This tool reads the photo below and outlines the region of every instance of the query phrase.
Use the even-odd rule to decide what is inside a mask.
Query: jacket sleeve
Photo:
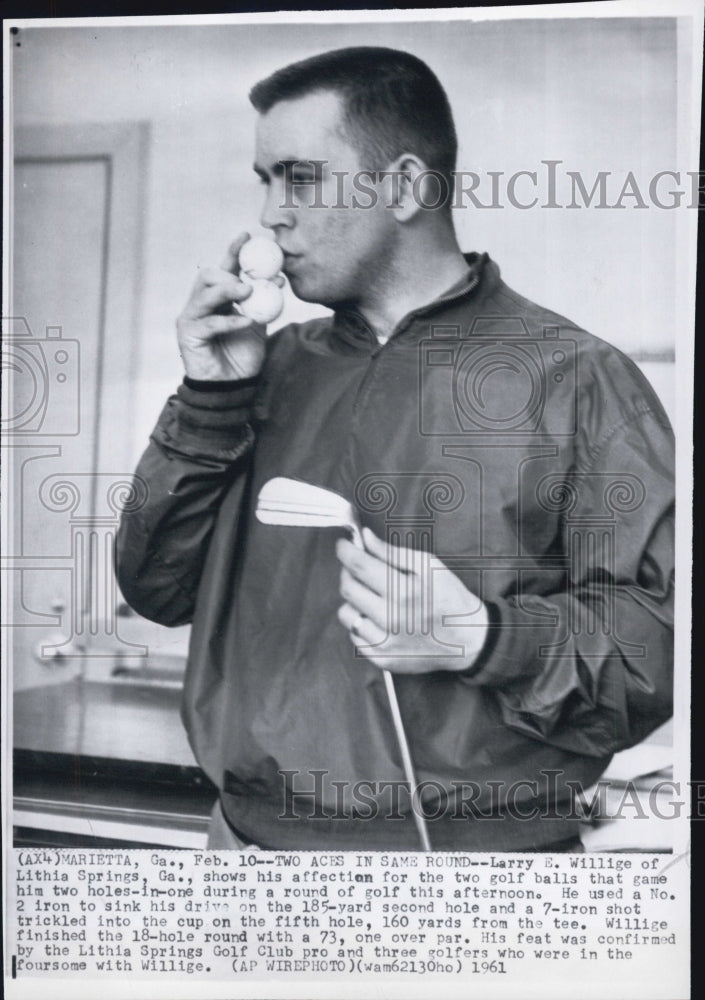
[[[179,625],[191,621],[201,573],[216,518],[225,493],[234,489],[243,490],[254,437],[250,417],[259,380],[255,378],[238,382],[202,383],[187,380],[166,403],[135,473],[137,503],[124,510],[118,532],[116,558],[118,581],[127,603],[143,616],[164,625]]]
[[[562,590],[545,595],[519,593],[493,603],[489,640],[480,657],[465,675],[466,682],[493,689],[506,725],[535,739],[586,756],[603,757],[636,744],[672,715],[674,535],[673,436],[664,413],[645,409],[621,425],[609,427],[583,467],[549,484],[543,501],[562,511],[562,548],[568,565]]]

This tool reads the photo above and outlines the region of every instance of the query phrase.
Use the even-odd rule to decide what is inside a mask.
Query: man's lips
[[[297,254],[282,250],[284,256],[284,260],[283,269],[285,273],[290,267],[295,266],[297,261],[301,259],[302,254]]]

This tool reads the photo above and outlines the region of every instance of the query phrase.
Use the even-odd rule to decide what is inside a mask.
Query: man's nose
[[[294,222],[293,211],[290,205],[285,201],[286,192],[283,184],[272,182],[267,187],[266,194],[260,215],[260,223],[264,228],[275,229],[279,227],[291,228]]]

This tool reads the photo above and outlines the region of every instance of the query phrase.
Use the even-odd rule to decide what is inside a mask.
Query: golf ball
[[[242,278],[251,285],[253,290],[250,296],[237,304],[243,314],[258,323],[266,324],[278,318],[283,309],[284,301],[281,289],[270,280]]]
[[[239,251],[238,262],[242,273],[253,279],[273,279],[283,267],[283,254],[278,245],[271,240],[263,237],[255,237],[248,240]]]

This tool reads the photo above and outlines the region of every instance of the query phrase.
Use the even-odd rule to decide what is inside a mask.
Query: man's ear
[[[381,171],[382,182],[385,187],[384,196],[384,204],[392,211],[399,222],[408,222],[420,212],[439,207],[439,200],[446,194],[441,189],[438,172],[429,170],[424,161],[414,154],[403,154],[388,165],[385,171]]]

